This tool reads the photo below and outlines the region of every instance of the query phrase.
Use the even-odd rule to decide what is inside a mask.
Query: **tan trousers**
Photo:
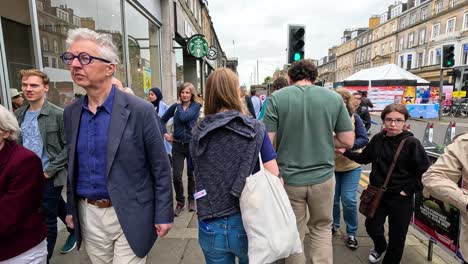
[[[304,245],[304,254],[289,256],[284,263],[288,264],[333,264],[333,253],[331,229],[333,218],[332,214],[333,208],[335,185],[335,177],[332,178],[322,183],[314,185],[302,186],[297,187],[284,185],[296,217],[297,224],[301,239]],[[306,233],[306,225],[308,229]]]
[[[80,200],[79,207],[82,241],[87,253],[93,264],[107,264],[111,263],[116,264],[146,264],[146,258],[138,258],[130,247],[120,225],[115,211],[113,207],[103,208],[99,208],[93,205],[87,203],[83,200]]]

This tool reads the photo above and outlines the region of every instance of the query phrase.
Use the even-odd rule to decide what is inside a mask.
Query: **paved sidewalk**
[[[164,264],[196,264],[205,263],[197,238],[198,237],[196,215],[185,210],[180,216],[176,218],[175,226],[168,235],[167,238],[159,239],[149,254],[147,263]],[[361,246],[356,250],[350,250],[345,245],[345,234],[344,223],[342,223],[342,228],[335,235],[333,239],[334,251],[334,263],[341,264],[368,263],[367,259],[369,250],[372,246],[372,242],[366,233],[364,225],[364,217],[360,214],[359,219],[360,223],[357,238]],[[435,246],[436,253],[433,258],[433,262],[426,261],[427,251],[427,239],[418,234],[418,232],[412,229],[408,235],[403,259],[401,263],[408,264],[432,263],[436,264],[443,263],[458,263],[442,251]],[[66,229],[62,229],[59,233],[55,254],[51,260],[51,264],[87,264],[91,263],[88,258],[84,250],[77,251],[75,250],[68,254],[64,255],[59,253],[59,249],[66,239],[67,234]],[[438,256],[441,255],[444,259]]]

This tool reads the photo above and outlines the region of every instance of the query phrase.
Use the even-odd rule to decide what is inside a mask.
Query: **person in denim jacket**
[[[194,85],[190,83],[184,83],[178,91],[178,101],[170,107],[161,118],[163,132],[165,140],[173,144],[172,152],[173,166],[173,182],[176,195],[177,204],[173,215],[178,216],[186,206],[182,178],[184,166],[184,161],[189,159],[189,143],[192,137],[192,129],[196,123],[199,117],[201,106],[201,101],[197,95]],[[196,205],[193,197],[194,191],[194,184],[193,170],[189,167],[187,169],[188,183],[188,195],[189,211],[196,211]],[[166,131],[166,123],[173,117],[174,131],[173,136]]]

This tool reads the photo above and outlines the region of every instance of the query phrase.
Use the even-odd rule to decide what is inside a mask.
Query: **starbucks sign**
[[[199,35],[193,35],[188,41],[187,46],[187,50],[189,54],[197,58],[201,58],[206,56],[209,50],[207,41],[206,40],[203,35],[197,34]]]

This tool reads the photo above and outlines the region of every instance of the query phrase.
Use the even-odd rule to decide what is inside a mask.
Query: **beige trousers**
[[[296,217],[297,224],[301,239],[304,245],[304,254],[290,256],[286,260],[286,264],[333,264],[333,252],[331,228],[333,219],[333,208],[335,185],[335,177],[332,178],[322,183],[318,184],[299,187],[284,185]]]
[[[119,222],[115,211],[113,207],[103,208],[99,208],[93,205],[87,203],[83,200],[80,200],[79,207],[80,223],[82,238],[82,242],[92,263],[95,264],[107,264],[111,263],[116,264],[146,264],[146,258],[138,258],[130,247]]]

